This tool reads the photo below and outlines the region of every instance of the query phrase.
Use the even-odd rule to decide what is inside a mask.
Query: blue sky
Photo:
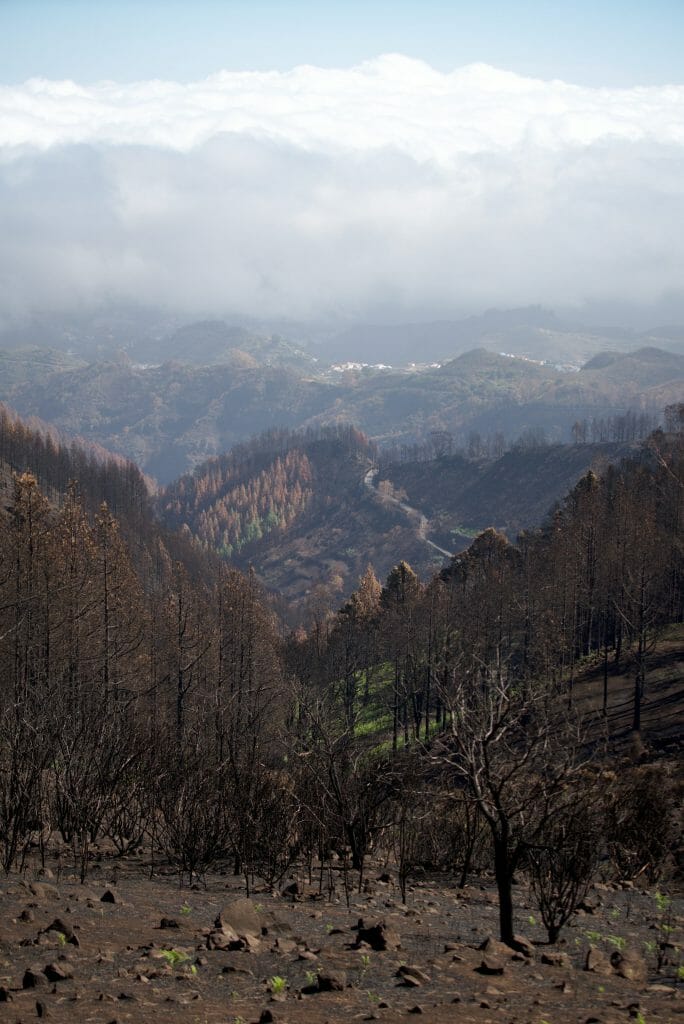
[[[684,81],[684,62],[681,45],[684,34],[684,2],[680,0],[417,0],[280,0],[55,0],[0,0],[0,83],[13,84],[34,76],[90,82],[105,78],[125,82],[154,78],[194,81],[219,70],[286,70],[299,64],[346,67],[382,53],[397,52],[422,59],[443,72],[471,62],[483,62],[522,74],[597,86],[653,85]]]

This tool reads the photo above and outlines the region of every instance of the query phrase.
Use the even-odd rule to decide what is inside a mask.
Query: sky
[[[221,315],[366,318],[390,309],[396,319],[529,303],[578,308],[604,303],[684,309],[684,9],[680,0],[601,2],[539,0],[307,2],[132,0],[0,0],[0,318],[20,317],[40,309],[75,309],[110,302],[169,306],[194,315]]]

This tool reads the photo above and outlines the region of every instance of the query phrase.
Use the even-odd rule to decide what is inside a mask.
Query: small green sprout
[[[188,954],[180,950],[172,949],[162,950],[161,954],[170,966],[175,967],[186,962],[189,958]]]
[[[536,918],[531,913],[528,917],[528,924],[532,927],[536,925]]]
[[[677,969],[676,978],[677,982],[684,983],[684,965],[680,965]]]
[[[316,972],[311,970],[307,970],[305,974],[306,980],[308,986],[313,986],[317,981],[317,977],[318,977]]]
[[[182,905],[180,909],[181,914],[185,915],[189,915],[192,911],[192,907],[185,901]]]
[[[193,964],[190,966],[190,970],[193,975],[196,976],[198,972],[197,964]]]
[[[658,910],[662,913],[666,912],[670,907],[671,903],[671,899],[666,895],[660,892],[661,891],[656,891],[655,895],[655,899]]]
[[[60,932],[56,932],[57,940],[60,946],[65,946],[67,941],[65,933]]]
[[[268,984],[272,994],[277,995],[284,993],[287,987],[287,982],[286,978],[276,975],[271,977]]]
[[[333,930],[334,927],[332,923],[329,922],[325,924],[325,930],[327,934],[330,934]]]
[[[606,935],[606,941],[613,945],[618,951],[622,952],[626,945],[626,941],[623,937],[615,935]]]
[[[600,932],[593,930],[588,930],[584,932],[586,937],[590,943],[595,944],[602,940],[602,935]]]
[[[621,910],[617,906],[611,910],[609,915],[611,920],[615,921],[619,919],[621,915]]]

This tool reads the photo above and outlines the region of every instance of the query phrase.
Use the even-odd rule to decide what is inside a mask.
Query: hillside
[[[157,498],[161,516],[169,526],[181,529],[206,551],[214,551],[241,568],[252,567],[268,589],[281,595],[291,607],[312,601],[316,595],[334,605],[349,595],[369,563],[381,578],[395,565],[397,549],[404,551],[422,573],[427,573],[435,561],[429,547],[418,536],[414,526],[400,511],[381,505],[362,483],[375,452],[365,435],[349,427],[329,427],[303,433],[271,432],[197,467],[193,473],[167,486]]]
[[[229,362],[195,366],[189,360],[152,365],[132,363],[127,357],[80,366],[56,364],[54,370],[37,377],[26,362],[0,363],[0,396],[25,417],[36,416],[71,436],[77,436],[134,460],[146,473],[165,483],[265,429],[306,427],[352,422],[379,444],[414,444],[435,430],[448,431],[463,445],[472,431],[487,435],[501,433],[510,441],[527,431],[541,431],[554,442],[568,441],[575,421],[624,413],[629,407],[654,412],[679,399],[684,387],[684,357],[649,348],[592,361],[579,373],[567,373],[528,359],[507,357],[483,349],[471,350],[437,368],[422,371],[335,372],[320,368],[277,365],[285,343],[269,341],[250,350],[232,348],[224,353]],[[212,346],[216,328],[205,327]],[[246,341],[231,334],[230,341]]]
[[[528,529],[540,525],[552,508],[590,468],[600,473],[605,467],[637,452],[637,444],[599,443],[578,445],[552,445],[537,447],[516,446],[497,459],[483,461],[467,459],[461,455],[444,456],[430,461],[383,464],[380,475],[406,494],[408,502],[430,518],[430,536],[446,547],[462,546],[464,533],[469,536],[491,526],[513,536],[522,529]]]

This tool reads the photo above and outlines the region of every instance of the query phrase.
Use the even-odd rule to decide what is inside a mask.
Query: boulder
[[[622,952],[615,950],[612,954],[610,960],[611,965],[615,974],[620,977],[633,982],[639,985],[645,985],[647,980],[648,972],[646,962],[640,954],[626,950]]]
[[[420,987],[421,985],[430,981],[430,977],[416,965],[401,965],[395,975],[400,978],[407,987]]]
[[[257,911],[252,901],[248,898],[238,898],[225,905],[220,911],[215,922],[215,928],[230,929],[239,936],[244,934],[261,935],[261,922]]]
[[[322,992],[339,991],[343,991],[347,983],[347,977],[345,971],[330,971],[323,973],[319,973],[318,978],[318,991]]]
[[[588,950],[585,962],[585,970],[597,974],[607,976],[612,974],[612,965],[604,953],[593,947]]]
[[[359,922],[358,934],[356,944],[358,947],[361,943],[365,943],[376,951],[385,951],[389,949],[397,949],[401,948],[401,942],[399,934],[391,928],[387,926],[384,920],[382,920],[366,926]]]

